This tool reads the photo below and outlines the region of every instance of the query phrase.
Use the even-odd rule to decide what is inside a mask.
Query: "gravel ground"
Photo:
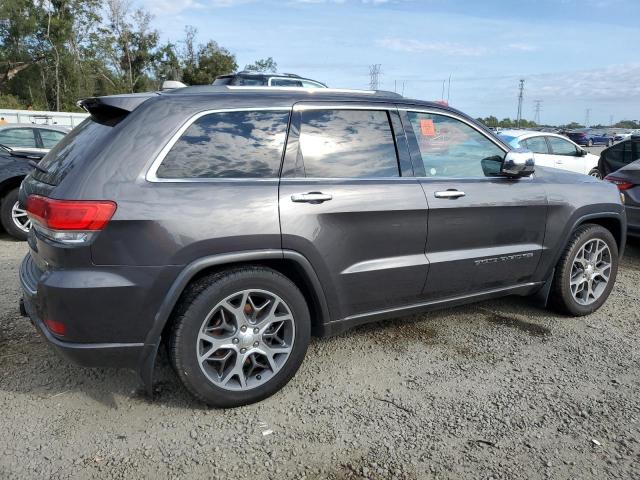
[[[611,298],[599,312],[582,319],[565,318],[534,307],[523,298],[510,298],[365,326],[335,338],[313,341],[301,370],[284,390],[262,403],[232,410],[211,410],[192,400],[181,387],[163,357],[157,370],[157,396],[151,402],[140,392],[134,372],[81,369],[56,357],[17,310],[19,295],[16,270],[27,246],[0,235],[0,403],[4,412],[0,422],[0,478],[224,478],[402,478],[501,478],[640,478],[639,328],[640,241],[630,243]]]

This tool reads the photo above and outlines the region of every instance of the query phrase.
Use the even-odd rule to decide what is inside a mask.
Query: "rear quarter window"
[[[193,122],[171,148],[157,169],[156,177],[160,179],[235,178],[278,178],[290,111],[238,111],[236,112],[221,112],[204,115]]]

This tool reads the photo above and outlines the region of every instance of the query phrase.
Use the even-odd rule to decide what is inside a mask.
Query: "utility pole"
[[[612,113],[610,116],[610,121],[609,123],[611,128],[613,126],[614,120],[614,116]]]
[[[448,79],[447,96],[447,104],[448,106],[450,101],[450,97],[451,79],[451,74],[450,74]]]
[[[590,117],[591,109],[589,108],[587,108],[585,114],[585,127],[589,127],[590,125]]]
[[[522,108],[524,89],[524,84],[525,80],[524,79],[520,79],[519,84],[518,106],[516,125],[519,129],[522,118]]]
[[[378,90],[379,88],[379,76],[381,72],[381,64],[372,64],[374,65],[370,65],[370,90]]]
[[[534,122],[538,125],[540,125],[540,116],[542,100],[536,100],[534,101],[535,107],[535,111]]]

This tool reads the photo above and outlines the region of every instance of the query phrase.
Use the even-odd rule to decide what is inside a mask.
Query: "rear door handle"
[[[443,198],[454,199],[465,196],[465,193],[461,191],[455,190],[448,190],[444,191],[438,191],[433,194],[437,198]]]
[[[309,193],[295,194],[291,195],[291,201],[298,203],[321,203],[332,199],[332,195],[319,192],[307,192]]]

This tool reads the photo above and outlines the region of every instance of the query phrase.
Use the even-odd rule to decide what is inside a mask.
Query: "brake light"
[[[624,191],[629,189],[633,187],[635,185],[634,184],[625,180],[619,179],[615,177],[611,176],[608,176],[604,179],[616,185],[620,191]]]
[[[105,228],[115,212],[117,207],[115,202],[102,200],[98,201],[57,200],[37,195],[30,195],[27,199],[27,213],[32,221],[35,229],[48,238],[64,243],[86,243],[92,238],[94,234]]]

